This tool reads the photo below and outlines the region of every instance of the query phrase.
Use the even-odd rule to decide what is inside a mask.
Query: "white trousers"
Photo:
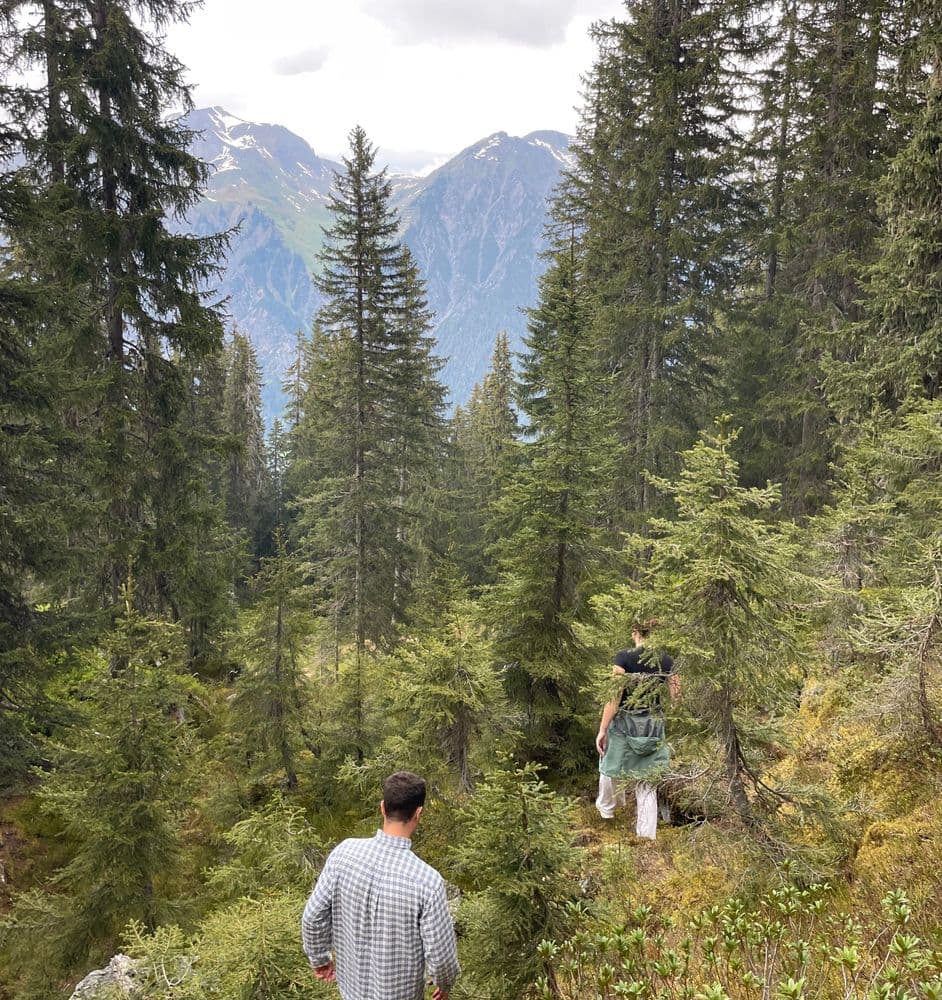
[[[640,837],[655,840],[658,815],[657,794],[656,787],[644,781],[636,781],[635,792],[637,812],[636,825],[636,834]],[[625,806],[626,789],[624,780],[599,774],[599,791],[595,806],[603,818],[612,819],[616,808]]]

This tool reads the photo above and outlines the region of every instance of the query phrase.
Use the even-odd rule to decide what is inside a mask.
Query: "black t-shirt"
[[[612,663],[623,668],[626,674],[647,675],[651,679],[628,683],[622,693],[620,701],[620,708],[627,707],[630,712],[658,711],[662,708],[660,694],[664,682],[673,669],[673,659],[663,652],[648,652],[641,646],[616,652]]]

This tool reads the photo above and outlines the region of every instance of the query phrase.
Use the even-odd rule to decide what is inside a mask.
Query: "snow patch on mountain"
[[[508,137],[507,132],[498,132],[484,140],[476,147],[472,147],[473,151],[473,158],[478,159],[486,158],[492,160],[498,160],[497,156],[487,154],[500,147]]]
[[[571,168],[574,164],[574,157],[569,153],[556,147],[550,143],[540,139],[529,139],[529,144],[535,146],[545,149],[559,162],[567,169]]]
[[[228,131],[234,127],[247,124],[244,120],[238,118],[230,114],[222,108],[217,105],[210,109],[210,113],[213,119],[224,131]]]

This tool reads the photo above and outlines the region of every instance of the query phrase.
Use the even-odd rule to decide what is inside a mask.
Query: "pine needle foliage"
[[[314,621],[310,613],[310,594],[304,586],[300,565],[287,551],[283,534],[279,528],[275,534],[275,554],[263,560],[253,585],[258,597],[252,608],[244,612],[240,631],[235,638],[233,653],[246,664],[237,682],[233,706],[234,719],[245,750],[257,774],[281,772],[287,789],[295,789],[298,783],[297,756],[304,744],[310,691],[303,660],[305,645],[313,630]]]
[[[83,690],[82,723],[50,746],[56,765],[39,792],[43,808],[56,817],[73,848],[71,861],[42,888],[19,898],[5,924],[5,939],[13,969],[26,976],[24,985],[41,990],[81,961],[101,956],[114,945],[127,922],[135,919],[151,930],[171,916],[183,889],[173,882],[179,870],[183,844],[181,826],[192,788],[189,761],[194,744],[190,730],[180,719],[187,701],[187,687],[176,673],[183,661],[178,632],[167,623],[146,620],[134,608],[130,584],[125,591],[123,612],[101,650],[89,663],[89,678]],[[124,664],[116,673],[109,664]]]
[[[526,422],[516,468],[494,507],[502,538],[494,545],[500,576],[488,596],[499,657],[508,663],[507,693],[524,715],[528,752],[545,762],[571,768],[575,750],[569,730],[582,747],[592,742],[572,722],[583,710],[580,700],[588,657],[574,627],[588,612],[588,601],[607,553],[598,512],[612,475],[614,446],[603,418],[603,399],[592,350],[581,251],[572,228],[554,253],[540,286],[540,303],[531,313],[525,352],[522,356],[518,401]]]
[[[585,277],[592,302],[592,342],[597,346],[601,370],[613,373],[606,406],[621,447],[617,474],[610,483],[615,526],[639,528],[656,503],[644,469],[661,474],[673,471],[676,453],[693,439],[715,376],[717,314],[730,295],[740,270],[744,220],[749,216],[748,189],[736,175],[742,170],[744,141],[738,123],[743,95],[733,54],[749,54],[751,43],[746,6],[736,0],[711,0],[691,6],[659,0],[641,0],[626,6],[624,16],[596,23],[590,31],[599,51],[585,85],[585,102],[575,148],[576,164],[562,195],[570,217],[578,222],[585,255]]]
[[[471,890],[463,901],[458,920],[465,934],[464,968],[475,989],[496,1000],[517,1000],[538,975],[553,977],[553,969],[537,946],[545,939],[565,937],[573,911],[566,905],[575,898],[574,882],[579,870],[582,852],[572,844],[570,819],[573,803],[555,793],[542,781],[538,764],[515,768],[508,761],[499,769],[488,773],[461,814],[462,835],[454,854],[456,868]]]
[[[639,548],[650,546],[650,557],[643,576],[660,623],[653,643],[675,651],[692,712],[704,721],[712,735],[728,799],[737,817],[748,826],[759,821],[761,813],[782,803],[785,794],[763,775],[763,742],[753,738],[756,717],[775,718],[792,683],[790,668],[798,654],[794,626],[795,603],[804,593],[799,549],[790,532],[769,520],[781,496],[777,487],[745,488],[738,484],[738,466],[731,454],[736,435],[720,420],[714,432],[704,432],[696,445],[682,455],[682,468],[676,481],[658,480],[656,484],[676,504],[676,518],[651,520],[651,539],[638,541]]]

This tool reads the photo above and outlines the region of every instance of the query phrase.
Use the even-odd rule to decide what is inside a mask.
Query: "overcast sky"
[[[282,124],[306,138],[319,155],[336,157],[345,150],[348,130],[360,123],[394,169],[426,169],[497,130],[520,136],[542,128],[572,133],[576,125],[581,76],[591,67],[595,50],[587,34],[591,21],[618,15],[622,0],[207,0],[189,23],[172,28],[167,45],[189,68],[197,106],[218,105],[246,120]]]

